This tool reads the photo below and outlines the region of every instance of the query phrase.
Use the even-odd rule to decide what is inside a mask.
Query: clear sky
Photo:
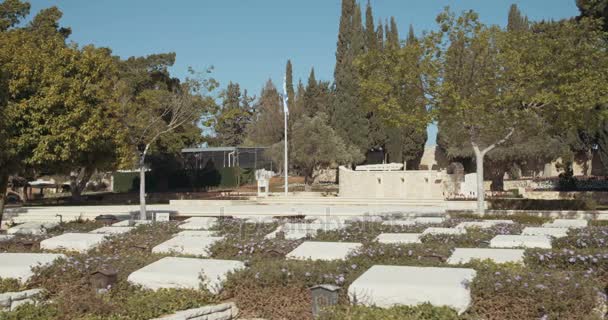
[[[332,80],[335,61],[335,52],[340,12],[340,0],[103,0],[32,0],[32,13],[54,5],[59,7],[63,12],[62,26],[69,26],[74,30],[70,39],[80,44],[92,44],[111,48],[115,54],[124,58],[163,52],[176,52],[177,60],[172,72],[179,77],[185,77],[188,66],[201,71],[210,66],[216,67],[213,76],[224,87],[229,81],[238,82],[252,94],[257,95],[267,79],[272,78],[279,86],[282,81],[286,60],[291,58],[294,68],[294,80],[306,81],[310,68],[314,66],[317,79]],[[436,28],[435,17],[446,5],[458,12],[470,9],[477,11],[484,23],[506,25],[509,6],[514,3],[532,20],[559,19],[577,15],[578,11],[573,0],[371,0],[376,20],[395,16],[401,35],[405,35],[411,23],[417,33]],[[436,128],[431,127],[428,144],[434,144]],[[363,7],[367,0],[360,1]]]

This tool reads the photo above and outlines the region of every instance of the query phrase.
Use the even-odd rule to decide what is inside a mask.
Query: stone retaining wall
[[[30,303],[35,303],[33,298],[39,294],[43,289],[32,289],[28,290],[19,292],[9,292],[0,294],[0,311],[12,311],[19,306],[23,304]]]

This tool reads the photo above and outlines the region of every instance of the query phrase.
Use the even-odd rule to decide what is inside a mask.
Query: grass
[[[130,284],[125,280],[130,273],[165,256],[151,253],[151,248],[173,236],[178,230],[176,223],[143,225],[126,234],[116,235],[99,247],[84,254],[69,253],[67,259],[60,259],[50,266],[34,268],[35,276],[24,286],[10,279],[0,279],[0,292],[44,287],[46,303],[37,306],[25,305],[12,312],[0,314],[0,319],[149,319],[183,309],[229,301],[235,302],[244,318],[312,320],[310,286],[326,283],[341,286],[339,304],[325,312],[320,319],[467,319],[574,319],[589,320],[602,318],[598,308],[608,286],[608,227],[601,225],[571,232],[567,237],[556,240],[552,250],[530,249],[525,252],[526,267],[519,265],[498,265],[487,262],[474,262],[460,267],[474,268],[478,275],[470,285],[472,302],[468,311],[461,315],[446,307],[434,307],[427,304],[414,307],[403,306],[387,309],[350,305],[346,291],[350,284],[374,264],[394,265],[452,267],[445,262],[455,247],[484,247],[492,237],[498,234],[518,234],[524,226],[538,225],[542,220],[508,217],[520,223],[496,226],[488,229],[469,229],[465,236],[425,236],[420,244],[401,245],[376,243],[373,239],[382,232],[421,232],[425,226],[386,227],[380,223],[353,223],[343,230],[320,232],[312,241],[355,241],[363,243],[363,247],[343,261],[294,261],[285,259],[285,254],[297,247],[303,240],[264,239],[265,235],[276,229],[278,223],[253,225],[237,219],[226,219],[215,229],[226,239],[211,247],[212,258],[243,260],[248,268],[229,275],[221,294],[214,296],[204,290],[171,290],[149,291]],[[104,295],[95,294],[87,279],[93,270],[109,264],[119,271],[119,282]],[[73,223],[60,226],[62,230],[90,230],[99,226],[93,223]],[[3,247],[2,251],[27,252],[18,242],[29,237],[20,237]],[[474,218],[459,214],[455,219],[439,226],[449,227]],[[39,250],[32,246],[31,253]]]

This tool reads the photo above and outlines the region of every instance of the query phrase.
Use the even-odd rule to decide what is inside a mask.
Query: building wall
[[[444,184],[448,177],[444,172],[432,171],[354,171],[344,167],[339,167],[339,194],[341,197],[358,198],[384,198],[407,199],[444,199]]]

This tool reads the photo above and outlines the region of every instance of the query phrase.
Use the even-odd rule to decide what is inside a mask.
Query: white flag
[[[284,77],[283,92],[283,109],[285,114],[287,115],[289,114],[288,105],[288,97],[286,89],[286,77]]]

